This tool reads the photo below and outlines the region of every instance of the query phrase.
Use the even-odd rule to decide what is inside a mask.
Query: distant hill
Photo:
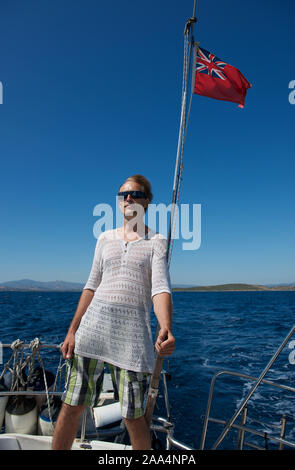
[[[4,282],[0,283],[0,291],[82,291],[85,284],[72,282],[68,282],[59,280],[54,281],[44,282],[27,279],[23,279],[21,280]]]
[[[4,282],[0,283],[0,291],[38,291],[81,292],[85,284],[84,283],[68,282],[60,280],[44,282],[27,279],[22,279],[20,280]],[[179,284],[171,286],[173,291],[196,291],[205,292],[210,291],[214,292],[219,291],[272,291],[295,290],[295,284],[258,285],[254,284],[238,283],[225,284],[204,286],[196,286]]]
[[[291,290],[295,290],[295,284],[283,284],[268,286],[264,285],[260,285],[239,283],[233,283],[229,284],[225,284],[206,286],[198,286],[183,288],[185,287],[174,287],[172,291],[200,291],[204,292],[209,291],[274,291]]]

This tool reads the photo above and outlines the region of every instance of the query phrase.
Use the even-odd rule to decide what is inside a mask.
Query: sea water
[[[176,340],[176,350],[169,360],[165,359],[163,368],[172,375],[168,387],[171,420],[175,424],[174,437],[197,450],[200,444],[209,391],[212,379],[218,371],[228,370],[258,377],[295,323],[295,291],[249,292],[173,292],[174,317],[173,330]],[[63,341],[77,306],[81,294],[77,292],[0,292],[0,340],[3,344],[12,342],[18,338],[28,343],[36,337],[43,343],[52,343],[59,344]],[[295,440],[295,395],[263,384],[256,391],[249,401],[247,425],[269,435],[279,436],[279,427],[282,414],[287,414],[286,439]],[[211,416],[220,419],[229,420],[253,386],[254,382],[224,374],[217,379],[212,405]],[[289,386],[295,387],[294,335],[268,373],[266,379]],[[223,430],[224,426],[209,423],[205,448],[209,449]],[[237,444],[237,432],[231,431],[221,443],[219,449],[235,449]],[[42,354],[46,368],[56,372],[58,358],[45,350]],[[248,441],[263,447],[267,444],[268,448],[275,449],[278,445],[262,438],[245,435]],[[154,415],[165,416],[165,408],[162,386]],[[4,364],[12,351],[3,351]],[[152,326],[155,332],[156,318],[151,311]]]

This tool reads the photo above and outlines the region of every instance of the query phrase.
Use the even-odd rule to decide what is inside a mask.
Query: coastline
[[[238,284],[222,284],[224,285],[206,286],[198,286],[185,288],[183,287],[176,287],[172,289],[173,291],[200,292],[264,292],[285,291],[283,292],[290,291],[295,291],[295,285],[287,286],[272,286],[270,287],[262,285]]]
[[[229,284],[214,285],[204,286],[182,287],[172,287],[172,292],[270,292],[281,291],[285,292],[290,291],[295,291],[295,285],[278,285],[270,286],[250,284],[236,283]],[[65,286],[59,288],[55,288],[51,287],[45,288],[44,286],[27,288],[29,287],[13,287],[2,285],[0,285],[0,292],[43,292],[47,293],[50,292],[82,292],[83,288],[82,287],[72,288],[68,288]]]
[[[294,287],[286,289],[282,288],[264,289],[213,289],[199,288],[189,289],[177,288],[171,290],[174,292],[282,292],[295,291],[295,287]]]

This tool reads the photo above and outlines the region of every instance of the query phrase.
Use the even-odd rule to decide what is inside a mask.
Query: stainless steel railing
[[[255,377],[240,373],[231,371],[220,371],[213,377],[210,388],[205,417],[203,429],[200,446],[200,450],[204,449],[209,420],[225,425],[225,427],[211,449],[215,450],[227,434],[232,428],[236,428],[240,430],[240,434],[239,436],[240,440],[239,444],[240,448],[243,441],[244,432],[251,432],[260,436],[259,431],[251,430],[242,424],[245,422],[245,414],[241,425],[235,424],[236,419],[245,409],[249,400],[252,396],[260,384],[263,383],[295,393],[295,388],[272,382],[268,380],[264,379],[265,376],[280,354],[294,333],[295,331],[295,325],[294,325],[272,357],[267,365],[262,372],[259,377]],[[255,381],[255,383],[232,417],[229,421],[219,420],[210,417],[210,414],[214,389],[217,378],[224,374],[227,374]],[[285,423],[281,432],[281,437],[277,438],[268,435],[267,438],[276,441],[280,443],[279,449],[282,449],[285,444],[295,448],[295,444],[289,441],[284,440],[282,437],[283,433],[284,435]],[[265,433],[263,435],[265,438]]]
[[[173,423],[170,422],[164,418],[155,416],[153,416],[153,422],[151,425],[151,430],[154,430],[159,432],[166,433],[166,450],[171,450],[173,446],[174,447],[180,450],[193,450],[195,449],[179,441],[174,438],[174,427]],[[159,425],[155,424],[159,422]]]

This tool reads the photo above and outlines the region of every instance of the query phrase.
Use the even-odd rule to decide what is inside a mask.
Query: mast
[[[179,191],[181,180],[181,175],[183,168],[182,161],[185,141],[189,118],[191,104],[191,100],[193,92],[193,72],[191,78],[192,83],[190,101],[188,111],[187,110],[187,93],[192,50],[194,51],[194,39],[193,34],[194,24],[198,20],[195,16],[196,6],[196,0],[194,0],[193,14],[192,17],[187,20],[184,31],[184,53],[183,76],[182,97],[180,121],[177,151],[175,167],[173,188],[171,210],[168,235],[168,243],[167,260],[169,265],[171,260],[173,241],[173,228],[175,209],[178,204],[179,196]],[[193,62],[193,69],[195,64]]]
[[[192,17],[187,20],[184,31],[184,54],[183,75],[182,96],[180,122],[178,140],[175,168],[173,186],[171,210],[167,243],[167,262],[169,267],[172,253],[173,227],[175,212],[175,208],[178,204],[181,179],[181,175],[183,168],[182,162],[184,147],[188,124],[191,105],[191,100],[193,92],[193,81],[194,77],[193,72],[191,79],[192,83],[189,107],[187,112],[187,91],[192,50],[194,50],[194,43],[193,32],[194,24],[197,20],[195,16],[196,8],[196,0],[194,0],[193,13]],[[150,382],[146,406],[145,413],[145,418],[149,428],[152,420],[154,408],[156,401],[164,357],[157,354],[153,373]],[[158,334],[159,326],[158,324],[156,337]]]

